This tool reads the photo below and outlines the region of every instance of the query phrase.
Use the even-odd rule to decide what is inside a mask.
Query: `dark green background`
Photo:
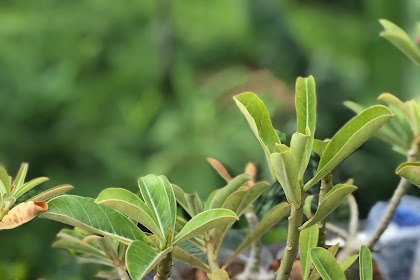
[[[263,153],[231,97],[242,91],[255,91],[266,101],[276,127],[291,136],[295,125],[293,102],[294,81],[297,76],[312,74],[316,79],[318,95],[318,121],[316,138],[329,138],[353,114],[342,106],[343,101],[349,99],[368,105],[374,104],[380,92],[391,92],[403,99],[416,97],[420,90],[419,71],[396,49],[378,36],[380,29],[378,18],[388,18],[414,34],[414,22],[420,18],[420,3],[415,0],[400,1],[390,0],[317,1],[253,0],[186,0],[182,1],[160,0],[113,1],[109,0],[77,0],[71,1],[40,0],[36,1],[0,1],[0,159],[14,175],[22,161],[30,162],[28,178],[47,176],[52,179],[40,189],[66,183],[75,185],[74,194],[95,197],[103,188],[113,186],[136,190],[136,178],[150,173],[163,174],[189,192],[198,192],[204,199],[212,189],[224,185],[205,161],[206,155],[218,158],[234,173],[240,172],[249,160],[264,168]],[[81,266],[64,250],[54,250],[49,247],[62,224],[38,219],[15,230],[0,232],[1,249],[0,266],[0,279],[91,279],[97,267],[87,265]],[[360,188],[357,195],[363,215],[375,201],[388,198],[398,178],[394,174],[395,166],[404,159],[391,151],[389,146],[374,138],[336,169],[335,181],[343,181],[352,176]]]

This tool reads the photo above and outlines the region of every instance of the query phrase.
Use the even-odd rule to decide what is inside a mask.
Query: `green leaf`
[[[227,272],[223,269],[219,269],[221,268],[214,270],[213,273],[210,275],[208,275],[210,279],[211,280],[229,280],[229,277]]]
[[[378,98],[379,101],[382,101],[392,106],[392,110],[394,113],[398,113],[394,111],[397,110],[403,115],[410,125],[411,128],[414,133],[418,133],[418,128],[413,114],[412,109],[408,103],[405,103],[395,96],[389,93],[382,93]]]
[[[201,260],[182,249],[178,246],[176,246],[173,251],[172,254],[173,258],[178,260],[189,265],[197,268],[207,273],[210,273],[210,269],[208,265],[202,262]]]
[[[360,146],[385,124],[393,115],[391,111],[386,107],[381,105],[377,105],[366,109],[346,123],[334,136],[328,143],[321,157],[316,174],[310,181],[306,183],[304,189],[305,191],[315,184],[329,172],[334,169],[337,165]]]
[[[285,193],[287,200],[291,203],[297,207],[299,207],[301,200],[301,188],[299,184],[299,173],[297,163],[295,158],[291,151],[287,146],[283,145],[278,145],[279,149],[281,149],[282,153],[275,153],[271,154],[270,161],[275,172],[277,179],[281,185]]]
[[[223,267],[226,267],[242,252],[251,246],[253,242],[260,239],[262,235],[277,224],[280,220],[284,218],[291,209],[291,205],[285,202],[281,202],[283,203],[278,204],[269,210],[269,211],[264,217],[248,235],[243,241],[237,248],[232,256],[228,260]]]
[[[22,163],[17,174],[13,183],[13,190],[15,194],[17,190],[18,190],[23,186],[24,182],[27,172],[28,168],[28,164],[26,163]],[[12,190],[9,190],[9,193],[12,193]]]
[[[222,206],[224,208],[231,210],[236,213],[238,217],[242,215],[245,209],[253,203],[264,191],[269,185],[266,181],[256,183],[250,187],[246,187],[242,190],[238,190],[229,195]]]
[[[95,276],[95,277],[105,279],[110,279],[114,280],[116,279],[120,279],[120,277],[117,271],[115,270],[111,270],[113,271],[99,271]]]
[[[306,229],[301,232],[299,237],[300,255],[301,262],[302,268],[302,276],[303,280],[307,279],[310,273],[312,265],[310,254],[311,249],[316,247],[317,245],[319,232],[319,228],[315,225]]]
[[[324,141],[316,139],[315,138],[313,142],[313,146],[312,148],[315,152],[316,153],[321,157],[324,150],[329,141],[330,140],[324,140]]]
[[[70,185],[61,185],[47,190],[29,199],[29,201],[46,201],[50,199],[65,193],[70,190],[74,189],[74,187]]]
[[[371,253],[369,249],[366,246],[362,245],[360,250],[359,257],[359,264],[360,280],[372,280],[373,276],[372,264]]]
[[[399,166],[396,170],[396,174],[397,174],[402,177],[409,181],[418,187],[420,187],[420,163],[418,162],[407,162],[400,165]]]
[[[203,211],[203,204],[197,193],[193,194],[185,194],[185,197],[190,211],[193,215],[194,216]]]
[[[279,151],[275,145],[276,143],[281,144],[280,140],[277,134],[272,125],[270,117],[266,107],[259,97],[253,93],[243,93],[234,97],[235,102],[247,120],[252,130],[259,141],[263,149],[268,157],[269,157],[271,153]]]
[[[187,240],[197,235],[201,234],[210,230],[214,228],[228,224],[238,220],[237,216],[233,211],[225,209],[211,209],[200,213],[187,222],[180,232],[176,235],[172,245],[175,245],[185,240]]]
[[[45,218],[53,220],[86,230],[95,233],[102,235],[107,235],[121,241],[126,244],[128,244],[134,240],[151,240],[140,229],[121,213],[111,208],[101,205],[96,204],[93,199],[89,198],[71,195],[63,195],[50,200],[48,203],[49,210],[40,215],[41,218]]]
[[[66,234],[67,235],[63,235],[59,233],[57,236],[59,237],[59,240],[55,241],[52,245],[52,247],[57,248],[62,248],[70,250],[72,250],[79,253],[84,254],[94,255],[99,257],[106,258],[106,255],[101,251],[89,244],[79,239]]]
[[[312,201],[314,197],[314,195],[308,195],[305,199],[303,211],[305,215],[308,219],[312,218],[312,213],[311,209]]]
[[[313,218],[309,220],[299,227],[299,230],[302,230],[311,226],[317,223],[323,219],[327,216],[344,200],[346,196],[358,188],[352,185],[341,184],[337,184],[325,195],[318,208]]]
[[[358,114],[367,108],[355,102],[351,101],[346,101],[342,103],[344,104],[343,105],[348,108],[355,113]]]
[[[344,271],[345,271],[356,261],[359,256],[358,255],[354,255],[352,256],[351,256],[344,261],[344,262],[340,264],[340,268]]]
[[[188,203],[185,196],[186,194],[180,187],[174,184],[171,184],[176,200],[178,203],[191,217],[194,216],[192,212],[191,212],[189,208]]]
[[[143,279],[145,275],[154,269],[164,257],[174,249],[171,246],[163,251],[160,251],[153,247],[148,243],[141,240],[136,240],[131,243],[128,248],[126,252],[126,263],[127,269],[132,279],[137,280]]]
[[[166,238],[160,230],[153,218],[153,214],[151,212],[149,208],[138,196],[130,191],[120,188],[108,188],[101,192],[95,202],[102,205],[115,209],[149,229],[149,230],[159,238],[162,243],[166,243]]]
[[[249,174],[241,174],[232,179],[226,186],[220,189],[218,189],[213,198],[210,205],[210,208],[220,208],[223,204],[229,195],[231,194],[242,186],[252,178]]]
[[[169,182],[165,176],[158,176],[151,174],[144,177],[140,177],[138,181],[141,193],[146,204],[149,208],[151,213],[163,236],[168,236],[168,231],[175,232],[176,212],[176,202],[173,190]]]
[[[323,248],[318,247],[312,249],[310,253],[311,255],[312,261],[318,272],[324,280],[346,280],[344,273],[336,261],[332,254]]]
[[[5,168],[5,167],[0,165],[0,193],[3,194],[9,193],[10,188],[9,177],[9,176]]]
[[[378,20],[385,30],[380,33],[380,36],[386,39],[395,46],[401,51],[416,64],[420,66],[420,50],[411,39],[404,30],[399,27],[393,23],[389,21],[384,19]]]
[[[338,251],[339,247],[339,243],[336,243],[328,248],[327,251],[335,257]],[[309,280],[316,280],[320,278],[320,276],[316,267],[312,270],[312,271],[308,279]]]
[[[16,199],[28,191],[42,183],[49,180],[49,178],[45,177],[38,177],[40,178],[36,178],[24,184],[19,188],[21,189],[16,190],[13,195]]]
[[[302,178],[307,167],[312,149],[313,141],[313,136],[311,136],[311,131],[307,128],[306,134],[298,133],[294,133],[291,139],[290,148],[293,155],[296,160],[299,172],[298,173],[298,178]]]
[[[209,157],[206,158],[207,161],[220,176],[227,182],[228,182],[232,179],[230,175],[224,166],[221,162],[213,158]]]
[[[296,81],[295,105],[296,109],[297,119],[297,133],[300,133],[300,135],[307,135],[307,139],[301,143],[301,145],[305,144],[304,153],[303,158],[297,157],[298,165],[300,168],[300,174],[304,175],[303,174],[309,161],[316,127],[316,94],[314,78],[310,76],[306,78],[298,77]],[[293,155],[295,153],[292,148]],[[304,139],[302,139],[298,142],[300,142]],[[293,143],[293,136],[292,141]]]

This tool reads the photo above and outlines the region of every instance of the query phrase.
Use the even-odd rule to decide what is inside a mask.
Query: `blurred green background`
[[[224,185],[204,160],[207,155],[223,161],[232,173],[239,173],[250,160],[260,166],[263,179],[271,180],[264,170],[264,155],[246,122],[232,100],[232,95],[245,91],[256,91],[267,104],[276,127],[290,136],[295,126],[294,107],[294,81],[297,76],[313,74],[317,83],[318,105],[317,139],[329,138],[353,114],[341,105],[344,100],[350,99],[366,105],[374,104],[378,95],[386,90],[403,99],[416,98],[420,92],[420,72],[396,49],[378,36],[380,29],[378,18],[389,18],[414,36],[415,23],[420,17],[420,1],[370,0],[244,0],[186,0],[182,1],[160,0],[114,1],[108,0],[60,1],[54,0],[20,1],[0,1],[0,159],[14,175],[22,161],[30,162],[28,178],[47,176],[51,178],[44,188],[66,183],[76,186],[74,194],[95,197],[103,188],[113,186],[136,190],[136,178],[150,173],[163,174],[189,192],[198,192],[203,199],[215,188]],[[62,249],[52,250],[51,244],[62,225],[50,221],[38,219],[15,230],[1,232],[0,279],[92,279],[97,267],[90,265],[78,265],[73,257]],[[398,179],[394,174],[394,168],[405,159],[392,152],[389,146],[373,138],[341,165],[334,175],[337,182],[352,177],[360,188],[356,195],[364,216],[375,201],[389,198]]]

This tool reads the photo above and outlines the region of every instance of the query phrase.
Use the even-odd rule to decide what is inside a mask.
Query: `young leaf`
[[[197,268],[207,273],[210,273],[210,269],[208,265],[202,262],[201,260],[182,249],[178,246],[175,246],[173,252],[172,250],[172,254],[173,258],[178,260],[189,265]]]
[[[277,134],[272,125],[270,117],[268,112],[263,102],[259,98],[258,96],[253,93],[244,93],[235,96],[234,99],[237,105],[247,120],[252,130],[259,141],[263,149],[268,157],[269,157],[271,153],[279,151],[275,145],[276,143],[281,144],[280,140]]]
[[[228,224],[238,220],[236,214],[230,210],[224,209],[211,209],[200,213],[187,222],[180,232],[176,235],[172,245],[175,245],[185,240],[187,240],[197,235],[201,234],[210,230],[214,228]]]
[[[9,177],[7,172],[4,166],[0,166],[0,194],[4,194],[9,193],[11,186],[9,182]]]
[[[169,182],[165,176],[158,176],[151,174],[144,177],[140,177],[138,181],[141,193],[146,204],[149,208],[152,215],[162,234],[166,237],[169,231],[173,232],[175,231],[176,211],[176,205],[175,196],[172,188]]]
[[[352,185],[337,184],[326,194],[324,198],[321,202],[313,218],[304,223],[298,230],[302,230],[311,226],[317,223],[323,219],[331,213],[344,199],[347,195],[358,188]]]
[[[299,173],[297,163],[291,151],[287,146],[283,145],[277,146],[283,151],[280,153],[275,153],[271,154],[270,161],[272,166],[275,171],[277,179],[280,183],[285,193],[287,200],[291,203],[298,207],[301,202],[301,188],[299,184]]]
[[[213,158],[209,157],[206,158],[207,161],[223,179],[227,182],[229,182],[232,178],[224,166],[221,162]]]
[[[192,217],[194,216],[192,212],[190,210],[185,195],[187,195],[180,187],[174,184],[171,184],[176,200],[181,207]]]
[[[418,133],[418,128],[412,109],[408,103],[405,103],[395,96],[389,93],[382,93],[382,94],[378,96],[378,100],[386,103],[390,105],[394,113],[396,109],[397,110],[403,115],[410,125],[411,128],[414,133]]]
[[[404,30],[399,27],[393,23],[389,21],[384,19],[378,20],[385,30],[380,33],[380,37],[381,36],[389,41],[401,51],[416,64],[420,66],[420,50],[414,43]]]
[[[336,261],[332,254],[323,248],[318,247],[312,249],[310,253],[311,255],[312,261],[318,272],[324,280],[346,280],[344,273]]]
[[[317,155],[321,157],[325,148],[329,141],[330,140],[324,140],[324,141],[316,139],[315,138],[313,142],[313,146],[312,148]]]
[[[305,191],[315,184],[329,172],[334,169],[337,165],[360,146],[368,139],[393,116],[392,112],[386,107],[381,105],[377,105],[366,109],[346,123],[334,136],[328,143],[323,152],[315,176],[309,181],[305,185],[304,189]]]
[[[223,269],[217,269],[210,275],[208,275],[210,279],[211,280],[229,280],[229,277],[227,272]]]
[[[396,170],[396,174],[397,174],[402,177],[409,181],[418,187],[420,187],[420,163],[416,162],[408,162],[401,164]]]
[[[36,195],[28,200],[29,201],[46,201],[59,195],[66,193],[66,192],[71,190],[75,188],[74,187],[70,185],[61,185],[47,190],[43,192]]]
[[[312,152],[313,137],[308,127],[306,134],[298,133],[294,133],[292,136],[290,146],[291,151],[296,160],[299,172],[298,174],[298,178],[302,178],[307,167],[310,158],[311,150]]]
[[[314,137],[316,125],[316,95],[314,78],[310,76],[306,78],[298,77],[296,81],[295,105],[296,109],[297,119],[297,132],[304,135],[308,136],[307,140],[305,143],[306,148],[304,149],[305,153],[301,161],[299,156],[298,158],[297,156],[298,164],[301,168],[301,175],[308,164],[312,148],[312,144]]]
[[[354,255],[352,256],[351,256],[344,261],[344,262],[340,264],[340,268],[344,271],[346,271],[356,260],[359,256],[358,255]]]
[[[19,197],[28,191],[42,183],[49,180],[49,178],[45,177],[38,177],[40,178],[36,178],[24,184],[18,189],[13,189],[13,191],[12,193],[15,198],[18,198]]]
[[[281,202],[283,203],[278,204],[272,208],[270,210],[264,217],[248,235],[243,241],[236,249],[234,253],[228,260],[225,264],[224,268],[228,266],[238,255],[252,245],[252,243],[259,239],[266,232],[278,223],[281,219],[285,217],[290,210],[291,209],[291,205],[285,202]]]
[[[52,244],[52,247],[57,248],[63,248],[69,250],[70,250],[83,254],[94,255],[99,257],[106,258],[106,255],[100,250],[94,247],[90,244],[82,241],[77,238],[67,235],[64,237],[59,236],[61,235],[56,235],[60,238]]]
[[[17,174],[13,183],[13,189],[19,190],[22,186],[24,183],[25,178],[27,173],[28,168],[28,164],[26,163],[22,163]],[[12,190],[9,190],[9,193],[12,193]]]
[[[305,198],[305,199],[303,211],[305,215],[308,219],[311,219],[313,215],[312,214],[311,207],[312,201],[314,197],[314,195],[310,195]]]
[[[174,249],[171,246],[163,251],[160,251],[153,247],[148,243],[141,240],[136,240],[131,243],[128,248],[126,252],[126,263],[127,269],[132,279],[136,280],[139,279],[143,279],[143,277],[157,266],[162,259],[169,253]]]
[[[301,232],[299,237],[300,255],[302,270],[302,276],[303,280],[307,279],[310,273],[312,264],[310,254],[311,249],[316,247],[317,245],[319,232],[319,228],[315,225],[306,229]]]
[[[0,223],[0,230],[9,229],[15,228],[23,224],[28,222],[37,216],[42,212],[48,210],[48,205],[44,202],[32,201],[28,201],[19,204],[11,209],[3,218]]]
[[[149,208],[138,196],[130,191],[120,188],[108,188],[101,192],[95,202],[99,204],[107,206],[117,210],[132,219],[141,224],[150,230],[154,234],[164,243],[166,242],[166,238],[160,230],[153,218],[153,214],[151,212]]]
[[[250,187],[246,188],[242,190],[238,190],[229,195],[222,206],[224,208],[234,211],[238,217],[242,215],[244,210],[256,200],[264,191],[269,185],[266,181],[262,181],[256,183]]]
[[[328,248],[327,251],[335,257],[338,251],[339,247],[339,243],[336,243]],[[308,279],[309,280],[317,280],[321,277],[320,276],[316,267],[312,270],[312,271]]]
[[[372,280],[373,275],[372,264],[371,253],[370,251],[366,246],[362,245],[360,250],[359,257],[359,264],[360,280]]]
[[[39,218],[45,218],[53,220],[73,226],[78,227],[91,232],[112,237],[126,244],[128,244],[134,240],[146,240],[151,242],[148,236],[144,233],[124,215],[114,209],[101,205],[96,204],[93,199],[89,198],[72,195],[63,195],[50,200],[48,204],[49,210],[41,214]]]
[[[238,189],[251,179],[250,175],[248,174],[241,174],[232,179],[226,186],[218,190],[217,191],[214,196],[211,202],[210,207],[211,208],[220,208],[230,194]]]
[[[193,215],[194,216],[203,211],[203,206],[202,202],[197,193],[193,194],[185,194],[185,197],[190,211]]]

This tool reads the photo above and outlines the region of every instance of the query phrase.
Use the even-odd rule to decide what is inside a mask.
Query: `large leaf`
[[[259,223],[255,227],[237,248],[232,256],[228,260],[223,267],[226,267],[242,252],[251,246],[255,241],[260,239],[262,235],[278,223],[282,219],[287,215],[291,208],[291,205],[285,202],[281,202],[283,203],[278,204],[269,210],[269,211]]]
[[[393,23],[384,19],[378,20],[384,29],[379,35],[386,39],[399,49],[416,64],[420,66],[420,50],[414,43],[404,30],[399,27]]]
[[[201,260],[182,249],[178,246],[176,246],[173,251],[172,254],[173,258],[178,260],[189,265],[197,268],[207,273],[210,273],[210,269],[208,265],[202,262]]]
[[[172,188],[169,182],[166,177],[162,175],[158,176],[151,174],[144,177],[139,178],[138,180],[141,193],[146,204],[149,208],[157,225],[163,236],[167,237],[169,230],[175,233],[176,211],[176,202],[174,193]]]
[[[418,187],[420,187],[420,163],[416,162],[408,162],[401,164],[396,170],[396,174],[406,179]]]
[[[312,264],[310,253],[311,249],[315,248],[317,245],[319,232],[319,228],[315,225],[306,229],[301,232],[299,237],[300,255],[302,270],[302,276],[303,280],[306,280],[309,276],[311,270]]]
[[[372,264],[371,253],[369,249],[366,246],[362,245],[360,250],[359,257],[359,264],[360,280],[372,280],[373,276]]]
[[[48,210],[48,204],[44,202],[34,201],[27,201],[17,205],[10,210],[3,218],[0,223],[0,230],[9,229],[15,228],[23,224],[28,222],[37,216],[42,212]]]
[[[61,185],[47,190],[29,199],[29,201],[46,201],[59,195],[66,193],[66,192],[71,190],[75,188],[74,187],[70,185]]]
[[[270,161],[275,172],[277,179],[281,185],[285,193],[287,200],[298,208],[301,202],[301,188],[299,182],[299,171],[297,163],[295,158],[291,151],[287,146],[283,145],[278,145],[279,149],[281,149],[281,153],[271,153]]]
[[[221,208],[227,197],[242,186],[251,179],[250,175],[248,174],[241,174],[232,179],[226,186],[218,190],[217,191],[212,199],[210,206],[210,208]]]
[[[357,255],[358,254],[351,256],[345,260],[345,261],[340,264],[340,268],[344,271],[346,271],[356,260],[359,256]]]
[[[137,226],[126,217],[118,211],[103,205],[96,204],[93,199],[89,198],[72,195],[63,195],[50,200],[48,204],[49,210],[41,214],[40,217],[50,219],[76,227],[78,227],[91,232],[112,237],[126,244],[130,243],[134,240],[150,240]]]
[[[391,111],[386,107],[381,105],[377,105],[368,108],[353,118],[340,129],[328,143],[323,152],[315,176],[309,181],[305,185],[304,189],[305,191],[315,184],[329,172],[334,169],[337,165],[354,151],[368,139],[386,123],[393,115]]]
[[[36,178],[24,184],[18,189],[16,189],[16,192],[13,192],[13,196],[16,198],[20,197],[22,195],[33,188],[44,182],[49,180],[49,178],[45,177],[38,177],[40,178]]]
[[[352,185],[341,184],[337,184],[325,195],[320,204],[313,218],[304,223],[298,230],[302,230],[316,224],[317,223],[322,220],[327,216],[344,200],[346,196],[358,188]]]
[[[107,206],[117,210],[132,219],[138,222],[147,228],[160,239],[162,243],[166,243],[166,238],[160,230],[153,218],[153,215],[150,210],[148,206],[135,194],[128,190],[120,188],[108,188],[101,192],[95,202],[99,204]]]
[[[225,224],[229,224],[237,220],[238,220],[237,215],[233,211],[225,209],[210,209],[198,214],[191,219],[186,224],[182,229],[175,237],[173,244],[174,245],[198,235],[220,226],[224,226]]]
[[[318,272],[324,280],[346,280],[344,273],[336,261],[332,254],[325,249],[320,247],[316,248],[313,248],[310,253],[311,255],[312,261]]]
[[[252,130],[259,141],[268,158],[271,153],[278,151],[277,147],[274,145],[277,143],[281,143],[279,138],[277,134],[272,125],[270,117],[268,112],[264,104],[256,94],[248,92],[250,93],[243,93],[234,97],[236,103],[247,120]]]
[[[160,251],[153,247],[148,243],[141,240],[136,240],[130,244],[126,252],[126,263],[127,269],[130,275],[133,280],[139,280],[143,279],[143,277],[157,266],[162,259],[168,255],[173,249],[171,246],[163,251]]]
[[[335,257],[338,251],[340,243],[336,243],[328,248],[327,251]],[[308,279],[309,280],[316,280],[320,278],[320,276],[316,267],[315,266],[311,273]],[[344,269],[343,270],[344,272]]]

